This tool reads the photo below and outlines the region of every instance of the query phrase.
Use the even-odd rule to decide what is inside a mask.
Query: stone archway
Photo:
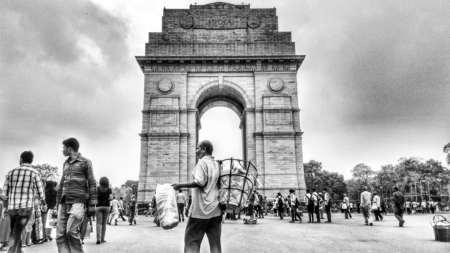
[[[143,119],[141,135],[141,158],[139,179],[138,202],[149,202],[158,183],[174,183],[190,180],[192,170],[196,163],[195,153],[201,116],[212,107],[226,106],[238,114],[241,120],[240,126],[243,133],[244,159],[252,161],[257,167],[264,186],[262,193],[270,198],[280,191],[285,192],[289,189],[298,189],[303,196],[305,189],[303,170],[302,143],[298,102],[297,72],[303,61],[305,56],[295,55],[295,44],[291,40],[291,32],[278,32],[278,19],[275,8],[259,9],[251,9],[249,5],[236,5],[224,3],[214,3],[205,5],[192,5],[187,9],[165,9],[161,33],[150,33],[144,56],[135,57],[145,76]]]

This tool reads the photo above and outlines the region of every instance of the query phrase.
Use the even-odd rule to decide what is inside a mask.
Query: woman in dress
[[[107,177],[101,177],[99,182],[100,186],[98,188],[97,186],[98,202],[96,208],[96,216],[97,222],[96,226],[97,240],[96,244],[105,243],[105,236],[108,219],[110,211],[110,202],[112,198],[112,191],[109,187],[109,181]]]

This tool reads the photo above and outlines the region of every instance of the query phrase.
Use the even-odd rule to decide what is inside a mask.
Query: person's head
[[[289,193],[291,193],[291,194],[295,192],[292,188],[291,190],[290,188]]]
[[[30,164],[32,163],[34,158],[34,153],[33,155],[32,151],[26,151],[22,152],[22,153],[20,157],[20,164],[25,163]]]
[[[113,195],[113,199],[116,199],[115,195],[114,197]]]
[[[100,186],[103,187],[109,187],[109,179],[106,177],[101,177],[99,181]]]
[[[312,191],[315,192],[317,190],[314,188],[312,188]]]
[[[211,142],[207,140],[203,140],[197,145],[196,154],[198,159],[200,159],[207,155],[212,155],[213,151],[213,146]]]
[[[374,190],[373,195],[377,195],[377,192],[375,191]]]
[[[123,197],[118,198],[121,200],[123,200]]]
[[[264,195],[264,199],[267,199],[266,195],[265,197]]]
[[[52,181],[46,181],[45,184],[45,189],[54,189],[56,187],[57,183],[58,182]]]
[[[79,143],[77,139],[73,138],[68,138],[62,142],[63,146],[63,155],[65,156],[69,156],[74,153],[77,153],[79,149],[80,144]]]
[[[364,186],[363,189],[363,191],[367,191],[367,186]]]
[[[327,192],[327,188],[323,188],[323,192]]]
[[[393,189],[394,191],[398,191],[398,187],[396,186],[394,186]]]
[[[279,196],[281,196],[281,193],[279,192],[276,194]]]
[[[347,197],[347,194],[344,193],[343,196],[346,197]]]
[[[310,190],[308,189],[305,191],[308,193],[310,193]]]
[[[180,188],[179,193],[182,193],[182,190]]]

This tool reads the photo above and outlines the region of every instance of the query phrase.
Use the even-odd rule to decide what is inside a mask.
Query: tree
[[[346,186],[343,175],[339,174],[336,172],[330,172],[322,169],[322,163],[311,159],[308,163],[304,163],[305,181],[306,185],[308,189],[316,188],[318,190],[322,190],[323,188],[327,188],[330,195],[333,199],[343,199],[343,194],[347,191]]]
[[[41,164],[43,165],[35,164],[37,165],[32,165],[32,168],[36,169],[40,174],[42,180],[45,182],[52,177],[55,178],[60,175],[57,167],[54,167],[48,164]]]
[[[125,187],[128,188],[128,187],[132,189],[132,195],[133,193],[136,197],[137,195],[139,181],[135,180],[137,181],[131,180],[127,180],[125,183]]]
[[[450,143],[449,143],[445,145],[443,149],[443,152],[446,153],[447,153],[446,162],[447,160],[447,165],[450,165]]]
[[[361,163],[357,165],[351,170],[352,176],[358,179],[362,182],[367,186],[369,186],[372,179],[372,174],[373,176],[374,172],[371,167],[363,163]]]

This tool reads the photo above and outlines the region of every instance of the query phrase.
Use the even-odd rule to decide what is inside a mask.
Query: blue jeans
[[[57,223],[56,240],[57,246],[60,253],[84,253],[80,238],[78,236],[78,230],[81,225],[85,215],[85,203],[74,203],[72,204],[60,204],[59,206]]]
[[[31,216],[32,212],[32,208],[24,208],[22,209],[17,209],[9,210],[8,213],[10,217],[11,237],[9,243],[10,249],[9,247],[8,253],[22,252],[22,233],[28,222],[28,221]]]
[[[108,206],[99,206],[97,207],[96,208],[96,225],[97,241],[104,241],[105,237],[108,220],[109,215],[110,211],[110,207]]]
[[[184,253],[196,253],[200,252],[200,246],[202,241],[205,234],[207,235],[210,246],[210,253],[221,253],[221,226],[222,216],[218,216],[208,219],[202,219],[194,218],[190,217],[187,224],[185,234],[185,244]]]

